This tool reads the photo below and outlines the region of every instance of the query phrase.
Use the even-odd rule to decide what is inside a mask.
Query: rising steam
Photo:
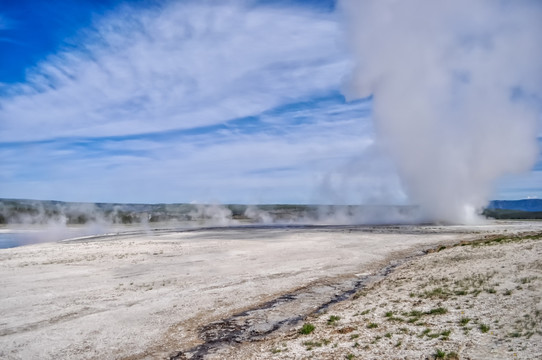
[[[373,97],[373,117],[380,138],[395,161],[404,186],[412,202],[421,206],[428,220],[463,223],[475,220],[477,210],[487,204],[495,180],[505,174],[529,170],[536,160],[537,148],[536,138],[542,92],[542,47],[540,42],[542,31],[542,2],[527,0],[410,0],[343,0],[341,5],[346,18],[355,67],[344,92],[350,98]]]

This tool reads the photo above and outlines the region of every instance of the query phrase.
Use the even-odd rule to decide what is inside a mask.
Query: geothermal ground
[[[538,358],[542,356],[540,319],[541,303],[541,241],[531,240],[492,242],[496,246],[450,246],[461,242],[504,235],[542,233],[542,222],[494,222],[478,226],[400,226],[246,227],[204,229],[183,231],[163,230],[95,237],[55,243],[45,243],[0,250],[0,357],[8,359],[34,358],[47,359],[68,358],[72,359],[215,358],[247,359],[258,358],[427,358],[440,351],[465,358],[482,358],[488,353],[493,358]],[[299,335],[299,328],[306,322],[314,323],[316,329],[309,335]],[[444,250],[424,255],[428,249],[438,249],[447,246]]]

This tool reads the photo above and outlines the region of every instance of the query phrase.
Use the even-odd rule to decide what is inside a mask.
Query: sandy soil
[[[285,294],[297,294],[297,302],[288,303],[277,317],[289,313],[305,317],[356,280],[380,269],[392,259],[418,253],[427,248],[493,234],[542,230],[542,223],[514,222],[471,227],[373,227],[265,228],[237,228],[121,235],[59,243],[48,243],[0,250],[0,358],[80,359],[165,358],[203,343],[200,332],[202,326],[228,317],[244,310],[254,309]],[[404,273],[402,281],[392,277],[409,270],[408,265],[380,285],[381,293],[340,304],[335,311],[341,318],[337,326],[327,327],[325,315],[314,319],[317,329],[312,336],[292,339],[279,353],[274,339],[209,353],[206,357],[247,358],[278,356],[304,358],[314,351],[341,356],[361,354],[361,348],[376,354],[387,349],[384,343],[403,341],[402,345],[390,348],[395,352],[417,346],[415,341],[438,345],[439,338],[415,337],[427,326],[433,335],[442,325],[453,330],[441,348],[462,352],[466,349],[444,345],[459,344],[469,339],[474,343],[488,343],[480,351],[493,350],[492,334],[478,334],[477,325],[488,321],[476,304],[471,315],[467,306],[445,303],[449,313],[439,316],[421,316],[424,325],[400,325],[408,329],[401,335],[384,327],[393,323],[383,318],[381,312],[391,311],[398,316],[408,309],[430,310],[432,297],[410,297],[409,292],[424,293],[411,279],[427,280],[431,275],[435,280],[424,287],[445,286],[442,273],[450,272],[450,266],[439,267],[440,261]],[[537,275],[518,273],[513,279],[501,280],[521,259],[512,258],[510,266],[487,280],[499,295],[508,290],[513,292],[506,299],[526,310],[540,294]],[[528,330],[535,333],[528,338],[524,334],[495,349],[508,355],[509,346],[522,355],[522,346],[540,338],[536,330]],[[452,318],[460,310],[471,318],[469,336],[463,339]],[[302,342],[330,338],[330,344],[309,350]],[[351,321],[355,330],[343,334],[332,335]],[[497,296],[482,291],[471,303],[475,305],[478,300]],[[383,336],[392,331],[392,339],[384,337],[373,344],[365,344],[372,337]],[[285,326],[280,336],[298,336],[297,332]],[[262,313],[260,327],[274,320],[266,313]],[[533,273],[540,272],[536,260],[526,262],[524,268],[535,266]],[[529,278],[521,290],[515,289],[517,279]],[[369,321],[379,322],[377,329],[365,329],[364,324]],[[507,251],[499,251],[501,258],[490,258],[489,262],[506,259]],[[512,331],[504,318],[502,334]],[[355,342],[347,339],[359,333],[358,346],[352,347]],[[449,281],[468,276],[458,271]],[[448,251],[423,257],[427,261]],[[537,243],[529,244],[536,251],[540,251]],[[489,323],[493,332],[500,325]],[[526,321],[537,319],[533,312]],[[457,301],[451,297],[437,301]],[[220,351],[238,351],[229,355]],[[354,316],[369,309],[370,313]]]

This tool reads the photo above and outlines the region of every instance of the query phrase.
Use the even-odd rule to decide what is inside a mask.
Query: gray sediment
[[[225,347],[235,346],[242,343],[261,340],[275,333],[288,330],[298,325],[312,315],[323,313],[332,305],[349,299],[372,283],[386,277],[401,265],[409,261],[426,254],[430,251],[438,248],[438,245],[422,250],[417,250],[406,256],[389,261],[387,265],[368,275],[354,276],[335,283],[326,282],[304,287],[278,297],[247,310],[235,314],[227,318],[204,325],[198,329],[199,338],[204,342],[187,350],[171,352],[170,360],[195,360],[204,359],[208,355],[216,352]]]

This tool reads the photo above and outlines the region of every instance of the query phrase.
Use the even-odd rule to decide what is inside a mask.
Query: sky
[[[409,202],[393,162],[376,140],[376,130],[371,118],[373,101],[371,96],[347,101],[343,95],[345,80],[353,66],[345,36],[344,19],[334,1],[157,1],[79,0],[75,1],[3,0],[0,4],[0,197],[92,202],[169,203],[189,202],[230,203],[403,204]],[[542,198],[542,150],[531,172],[503,177],[495,183],[493,199]]]

